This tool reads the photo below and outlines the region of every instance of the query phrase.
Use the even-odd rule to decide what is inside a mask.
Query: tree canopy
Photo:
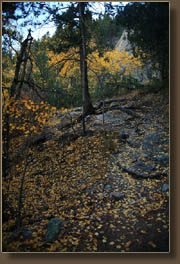
[[[119,12],[119,20],[124,26],[128,32],[128,37],[134,48],[134,54],[138,54],[144,59],[148,59],[155,64],[159,63],[162,79],[168,79],[169,59],[169,2],[157,2],[159,3],[151,2],[132,2],[125,6],[124,10]]]

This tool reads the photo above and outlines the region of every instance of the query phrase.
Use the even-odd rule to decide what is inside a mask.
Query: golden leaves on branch
[[[55,109],[53,106],[53,108],[43,102],[39,103],[39,104],[34,102],[31,100],[26,96],[26,99],[22,99],[16,100],[13,98],[9,98],[9,94],[6,94],[6,98],[4,98],[3,103],[4,103],[3,112],[3,127],[5,130],[5,124],[8,120],[5,120],[5,114],[9,114],[9,119],[10,121],[9,125],[10,129],[10,133],[13,134],[19,132],[21,132],[21,134],[26,136],[30,134],[36,134],[40,132],[43,128],[43,127],[47,122],[50,116],[50,115],[54,113]]]

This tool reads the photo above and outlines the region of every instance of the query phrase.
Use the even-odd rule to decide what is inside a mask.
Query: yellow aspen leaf
[[[130,241],[126,242],[125,247],[125,248],[129,248],[132,243],[133,242]]]
[[[114,219],[118,219],[119,217],[119,215],[115,214],[114,217]]]
[[[141,230],[140,233],[146,235],[148,233],[144,230]]]
[[[91,232],[89,232],[89,236],[92,237],[93,237],[93,233]]]
[[[157,247],[155,243],[151,241],[149,241],[148,244],[149,245],[153,247],[154,248],[156,248]]]
[[[119,249],[121,248],[121,245],[117,245],[116,248]]]

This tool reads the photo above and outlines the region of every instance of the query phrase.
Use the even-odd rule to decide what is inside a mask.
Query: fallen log
[[[105,100],[104,103],[106,105],[108,105],[114,102],[120,103],[125,102],[128,100],[126,99],[108,99],[110,100]],[[101,101],[97,104],[96,104],[94,108],[96,109],[94,110],[97,110],[103,106],[103,101]]]
[[[117,110],[121,110],[123,112],[128,113],[126,114],[130,115],[135,118],[141,118],[140,116],[136,114],[131,110],[128,108],[127,108],[120,106],[114,106],[110,107],[105,107],[104,109],[104,113],[108,112],[106,111]],[[95,115],[98,115],[103,113],[103,109],[102,111],[99,111],[97,112],[98,109],[96,109],[96,111]]]

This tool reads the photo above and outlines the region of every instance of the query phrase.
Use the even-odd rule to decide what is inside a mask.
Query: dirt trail
[[[88,117],[87,124],[88,133],[85,137],[81,136],[62,148],[62,144],[57,135],[41,145],[34,148],[34,159],[28,170],[24,190],[23,229],[18,237],[16,234],[14,214],[11,219],[3,224],[3,245],[4,251],[29,252],[152,252],[169,252],[169,183],[168,179],[169,159],[169,114],[168,97],[160,93],[143,95],[134,93],[120,98],[121,109],[112,110],[113,104],[111,102],[111,111],[107,111],[105,118],[106,138],[102,132],[102,115],[95,115]],[[63,221],[63,226],[59,231],[58,236],[50,243],[45,240],[48,222],[55,217]],[[11,205],[16,198],[18,191],[18,174],[15,167],[12,172],[16,175],[8,187],[11,192],[7,194],[7,201],[9,205],[7,212],[15,210]],[[123,167],[145,177],[136,177],[121,168]],[[53,133],[59,130],[54,119]],[[152,178],[152,176],[158,173],[158,177]],[[122,111],[123,106],[128,112]],[[117,102],[113,105],[118,108]]]

